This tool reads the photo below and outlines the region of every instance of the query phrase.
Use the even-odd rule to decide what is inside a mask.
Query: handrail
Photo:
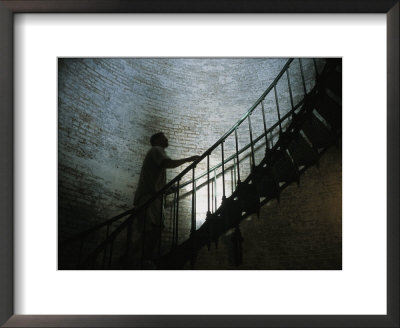
[[[208,155],[238,127],[243,123],[243,122],[254,110],[276,85],[282,76],[286,71],[294,59],[290,57],[284,66],[271,84],[257,100],[239,120],[212,146],[203,153],[198,159],[193,162],[185,169],[167,184],[145,203],[137,208],[133,208],[104,222],[69,239],[64,241],[62,245],[66,244],[84,237],[100,228],[112,223],[125,216],[130,212],[134,215],[140,212],[151,204],[152,202],[169,189],[178,181],[191,170]],[[265,132],[261,135],[265,137]],[[246,145],[247,149],[251,145]],[[271,128],[266,132],[268,133],[272,128]],[[187,184],[186,183],[182,185],[182,187]],[[115,231],[119,230],[120,226]],[[273,126],[275,127],[278,122]]]

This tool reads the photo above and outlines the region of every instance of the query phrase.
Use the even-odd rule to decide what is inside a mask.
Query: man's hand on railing
[[[165,191],[166,196],[167,195],[169,195],[175,193],[177,190],[177,186],[174,185],[170,187]]]
[[[171,159],[166,159],[162,162],[161,166],[164,168],[175,168],[185,163],[189,162],[193,162],[193,161],[198,159],[200,157],[198,156],[191,156],[191,157],[180,159],[175,160]]]
[[[192,156],[188,158],[187,157],[187,162],[192,162],[198,160],[201,156],[194,155],[196,156]]]

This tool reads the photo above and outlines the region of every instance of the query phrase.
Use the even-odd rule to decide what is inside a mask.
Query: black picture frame
[[[40,0],[34,1],[0,0],[0,323],[6,327],[171,327],[399,327],[399,161],[399,0],[278,0],[264,1],[246,0],[217,1],[151,0],[144,1],[110,0],[77,1],[71,0]],[[284,316],[280,315],[252,316],[233,316],[215,315],[211,316],[165,315],[156,316],[148,315],[87,316],[83,315],[14,315],[13,300],[13,212],[14,171],[13,118],[13,16],[17,13],[91,13],[97,13],[384,13],[387,17],[387,315],[304,315]]]

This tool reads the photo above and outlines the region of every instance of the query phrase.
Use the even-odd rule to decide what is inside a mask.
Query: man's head
[[[165,148],[169,147],[168,146],[168,140],[164,133],[160,132],[151,136],[150,141],[151,145],[154,146],[159,146]]]

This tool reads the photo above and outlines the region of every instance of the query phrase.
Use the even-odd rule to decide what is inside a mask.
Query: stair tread
[[[316,109],[321,116],[331,125],[333,129],[341,129],[342,123],[342,119],[341,106],[328,96],[328,95],[325,94],[321,96],[317,106]]]
[[[316,149],[322,148],[328,146],[332,143],[333,139],[333,135],[331,131],[312,113],[310,119],[304,122],[302,126],[302,130],[315,148]]]
[[[303,136],[300,135],[292,141],[289,146],[289,151],[292,157],[298,166],[306,165],[314,163],[318,160],[318,155],[312,147],[305,139]]]

